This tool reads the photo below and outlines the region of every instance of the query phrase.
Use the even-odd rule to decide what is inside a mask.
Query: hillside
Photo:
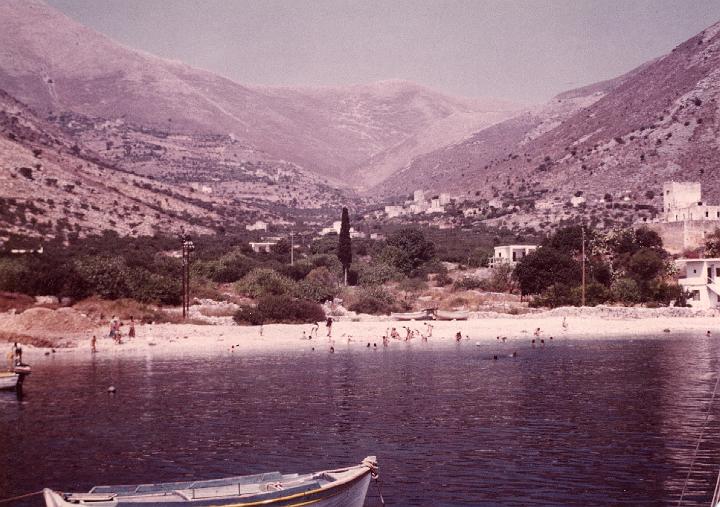
[[[481,101],[451,98],[405,81],[386,81],[370,85],[320,89],[248,87],[211,73],[124,47],[74,21],[38,0],[0,0],[0,87],[37,111],[40,116],[70,112],[111,121],[122,120],[154,130],[181,134],[230,136],[271,160],[284,160],[327,177],[335,185],[365,185],[378,182],[414,156],[466,137],[475,130],[511,116],[518,107],[503,101]],[[436,139],[428,134],[440,121],[444,137]]]
[[[526,195],[542,196],[546,203],[566,203],[572,195],[582,193],[589,201],[601,199],[608,192],[613,198],[630,197],[631,201],[661,207],[659,191],[663,182],[670,179],[701,181],[709,202],[720,201],[720,187],[713,170],[720,162],[720,147],[718,143],[718,97],[720,90],[720,24],[716,24],[675,48],[671,53],[652,61],[617,79],[561,94],[537,112],[530,112],[481,131],[466,140],[415,159],[412,164],[385,183],[382,187],[401,194],[430,185],[435,190],[445,190],[473,197],[516,199]]]
[[[294,205],[302,200],[305,207],[333,213],[352,199],[292,165],[280,162],[270,163],[253,159],[251,151],[227,137],[173,135],[124,123],[90,118],[75,114],[66,114],[46,120],[40,118],[30,109],[0,89],[0,241],[14,234],[49,237],[87,236],[110,228],[124,235],[148,235],[181,232],[212,233],[241,227],[258,219],[281,222],[290,217],[299,218]]]

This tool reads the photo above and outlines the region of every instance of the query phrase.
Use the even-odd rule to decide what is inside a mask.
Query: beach
[[[714,310],[699,311],[686,308],[634,308],[596,307],[592,308],[564,308],[522,315],[491,313],[473,314],[470,319],[462,321],[394,321],[387,317],[355,316],[340,316],[335,318],[330,339],[324,322],[320,323],[316,336],[311,337],[313,324],[270,324],[262,326],[175,324],[137,324],[135,338],[127,337],[127,325],[123,329],[122,343],[118,344],[108,337],[109,324],[100,325],[67,312],[62,316],[73,324],[80,324],[81,330],[43,330],[40,315],[63,310],[47,310],[34,316],[24,316],[23,325],[17,325],[23,315],[0,314],[0,331],[11,331],[27,338],[23,344],[27,361],[52,351],[64,354],[90,354],[92,336],[96,336],[98,353],[118,355],[147,354],[211,354],[228,353],[237,354],[306,351],[329,351],[331,346],[337,354],[351,348],[383,346],[383,338],[394,326],[402,339],[389,339],[390,348],[424,343],[420,335],[429,335],[427,343],[434,346],[455,345],[458,331],[462,336],[462,343],[481,343],[505,337],[507,344],[530,345],[534,338],[539,346],[541,340],[577,339],[634,338],[673,335],[703,336],[709,331],[720,336],[720,315]],[[416,331],[415,338],[405,342],[406,327]]]

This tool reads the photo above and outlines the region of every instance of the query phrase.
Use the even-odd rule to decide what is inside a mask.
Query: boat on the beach
[[[455,320],[467,320],[469,317],[469,312],[463,311],[444,311],[438,310],[435,315],[435,318],[438,320],[448,321]]]
[[[234,507],[265,506],[279,506],[362,507],[371,478],[377,478],[377,463],[375,457],[367,457],[357,466],[305,474],[284,474],[276,472],[211,480],[116,486],[95,486],[87,493],[62,493],[47,489],[43,490],[46,507],[67,507],[81,505],[91,505],[99,507],[115,507],[132,506],[151,507],[156,505],[164,507],[185,506],[230,506]]]
[[[391,319],[400,321],[423,320],[434,320],[434,309],[425,309],[427,310],[416,311],[418,312],[396,313],[394,312],[390,314]]]
[[[11,371],[9,372],[0,372],[0,390],[11,390],[16,388],[20,380],[20,375],[17,373]]]

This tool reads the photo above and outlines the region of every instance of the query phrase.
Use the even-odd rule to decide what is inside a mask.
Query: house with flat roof
[[[677,265],[685,276],[679,279],[680,286],[685,290],[689,292],[688,304],[693,307],[698,308],[712,308],[720,306],[720,258],[708,258],[690,259],[682,258],[675,261]]]
[[[500,264],[511,264],[512,266],[516,265],[519,261],[530,253],[539,247],[536,245],[502,245],[494,247],[494,255],[489,261],[490,267],[494,267]]]

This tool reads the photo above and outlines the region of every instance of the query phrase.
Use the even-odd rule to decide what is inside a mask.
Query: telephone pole
[[[586,296],[585,286],[586,280],[586,261],[585,256],[586,258],[585,249],[585,229],[584,224],[581,226],[582,234],[582,248],[581,246],[582,254],[582,278],[581,301],[581,306],[583,307],[585,306]]]
[[[195,247],[189,235],[183,233],[180,237],[182,248],[182,314],[184,320],[189,315],[190,298],[190,262],[191,252],[194,251]]]
[[[290,256],[291,266],[294,266],[294,231],[291,231],[291,241]]]

